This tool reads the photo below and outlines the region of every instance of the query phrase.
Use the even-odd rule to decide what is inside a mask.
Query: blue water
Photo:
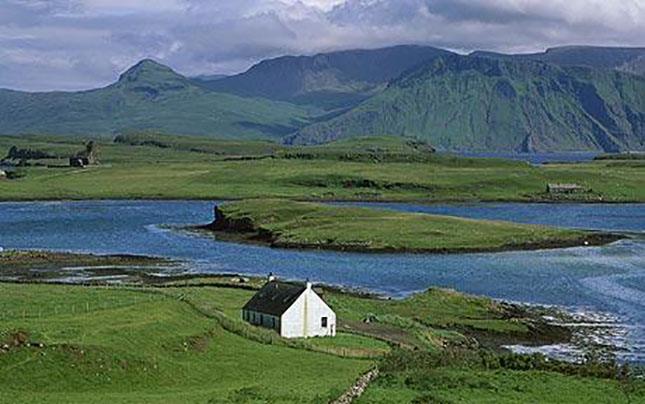
[[[230,272],[252,274],[275,273],[283,277],[359,287],[400,296],[435,285],[510,300],[595,310],[613,314],[628,326],[627,340],[632,349],[622,357],[630,360],[645,361],[645,241],[639,238],[621,241],[607,246],[539,251],[448,255],[416,254],[371,254],[286,250],[216,241],[212,238],[166,228],[165,226],[205,223],[212,221],[213,202],[187,201],[100,201],[96,202],[42,202],[0,203],[0,247],[49,249],[101,253],[125,253],[164,256],[186,260],[188,270],[195,272]],[[433,205],[377,204],[391,208],[482,218],[505,219],[521,222],[596,229],[623,230],[637,234],[645,232],[645,205],[517,204]]]
[[[460,152],[462,153],[455,153],[460,156],[469,157],[486,157],[501,158],[526,161],[532,164],[541,164],[547,162],[576,162],[589,161],[598,155],[598,153],[592,152],[572,152],[550,153],[524,153],[502,152]]]
[[[599,230],[622,231],[645,234],[645,204],[590,204],[568,203],[555,204],[545,203],[482,203],[460,204],[435,204],[431,205],[388,203],[363,203],[343,202],[336,205],[356,205],[397,210],[411,212],[418,212],[483,219],[503,220],[529,224],[536,224],[592,230]]]

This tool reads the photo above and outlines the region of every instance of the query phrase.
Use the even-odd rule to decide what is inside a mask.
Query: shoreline
[[[521,333],[513,332],[495,333],[485,332],[476,328],[459,326],[454,329],[468,337],[474,338],[483,346],[495,349],[507,349],[511,351],[526,348],[527,352],[538,349],[547,352],[550,347],[565,346],[572,346],[570,358],[573,363],[576,359],[575,353],[596,349],[596,345],[592,344],[595,328],[586,326],[569,307],[495,298],[485,294],[462,292],[454,289],[437,286],[428,286],[418,290],[398,295],[365,287],[353,286],[340,283],[322,283],[315,284],[328,293],[381,301],[403,301],[433,290],[453,291],[462,295],[489,299],[504,308],[507,318],[522,318],[530,331]],[[78,258],[88,257],[105,259],[118,258],[151,260],[152,264],[147,266],[117,265],[109,267],[104,265],[91,266],[76,268],[63,265],[58,268],[40,268],[30,267],[18,269],[20,274],[13,278],[4,276],[0,277],[0,284],[37,285],[41,284],[86,287],[107,286],[131,288],[160,288],[175,287],[198,288],[218,287],[258,291],[266,279],[256,273],[228,272],[198,273],[188,272],[181,266],[182,262],[167,258],[138,256],[127,254],[101,255],[93,254],[76,254],[67,252],[62,254],[74,255]],[[608,343],[602,346],[603,351],[609,355],[620,350],[620,346],[613,341],[607,340]],[[54,254],[58,253],[44,250],[19,250],[43,254]],[[160,263],[174,264],[175,273],[170,267],[159,267]],[[283,278],[288,282],[301,282],[296,278]],[[42,276],[43,271],[49,273],[52,277]],[[4,268],[0,266],[0,274],[4,275]],[[614,328],[619,328],[622,324],[616,324]]]
[[[407,199],[385,198],[381,199],[369,198],[309,198],[270,196],[261,196],[245,198],[219,197],[215,196],[206,198],[202,197],[170,197],[144,196],[142,197],[128,197],[90,198],[86,197],[80,198],[0,198],[0,204],[5,203],[72,202],[133,202],[137,201],[148,202],[211,202],[215,201],[230,202],[248,200],[275,199],[287,201],[323,203],[394,203],[428,205],[437,204],[451,205],[456,204],[496,203],[527,204],[605,204],[609,205],[622,204],[640,204],[645,205],[645,200],[631,199],[618,200],[612,199],[607,200],[587,199],[546,199],[542,198],[534,199],[529,198],[477,199],[458,198],[452,199],[419,199],[415,198]]]
[[[560,343],[570,343],[574,331],[569,327],[550,323],[542,318],[539,309],[545,309],[541,306],[518,302],[513,303],[481,294],[473,294],[435,286],[430,286],[421,290],[409,293],[402,297],[393,297],[386,294],[362,288],[338,284],[316,283],[315,287],[321,289],[323,293],[384,302],[402,301],[434,291],[445,293],[456,293],[467,298],[488,299],[499,306],[504,320],[519,319],[528,327],[525,332],[513,331],[499,331],[483,330],[475,327],[454,324],[450,329],[477,341],[476,346],[486,347],[495,350],[506,350],[505,345],[512,343],[519,345],[534,346],[543,346]],[[54,285],[84,288],[89,287],[108,287],[134,289],[165,289],[170,287],[179,288],[214,288],[239,289],[256,293],[264,284],[267,279],[256,274],[246,275],[239,273],[182,273],[165,276],[158,274],[142,273],[137,276],[135,282],[124,277],[123,282],[114,283],[104,277],[97,277],[93,279],[84,279],[77,282],[58,279],[49,280],[40,279],[9,280],[0,278],[0,285]],[[565,310],[555,309],[564,318],[570,318]],[[302,282],[298,280],[284,278],[285,282]],[[347,332],[362,332],[351,328]]]
[[[446,247],[430,248],[396,248],[392,247],[378,248],[366,248],[359,246],[339,246],[323,244],[275,243],[271,240],[264,239],[256,233],[243,233],[229,232],[222,230],[215,230],[209,225],[196,226],[188,229],[199,233],[208,232],[219,241],[267,247],[273,249],[280,249],[310,251],[324,251],[369,254],[428,254],[443,255],[496,253],[530,251],[553,250],[580,247],[595,247],[608,245],[615,242],[631,238],[628,234],[590,231],[589,235],[579,240],[554,240],[542,243],[529,243],[513,244],[497,247],[460,247],[450,248]]]

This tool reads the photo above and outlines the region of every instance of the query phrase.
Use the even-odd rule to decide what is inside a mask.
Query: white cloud
[[[505,51],[536,51],[546,47],[571,43],[636,46],[645,44],[645,0],[271,0],[2,0],[0,6],[0,86],[33,90],[46,89],[77,89],[107,84],[116,78],[119,72],[144,57],[153,57],[186,74],[236,72],[263,58],[289,53],[311,54],[316,52],[359,47],[377,47],[405,43],[420,43],[467,51],[481,48]]]

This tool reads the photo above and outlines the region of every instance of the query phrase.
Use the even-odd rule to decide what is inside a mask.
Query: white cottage
[[[252,324],[274,329],[279,332],[282,337],[289,338],[301,338],[331,336],[336,336],[336,314],[313,289],[311,283],[297,284],[278,281],[271,276],[268,283],[243,307],[242,316],[244,320]]]

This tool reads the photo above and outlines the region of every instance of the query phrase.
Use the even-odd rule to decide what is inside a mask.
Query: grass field
[[[645,390],[641,382],[531,369],[519,358],[522,369],[487,352],[485,357],[497,366],[485,368],[478,364],[464,365],[453,359],[449,342],[463,342],[466,338],[458,331],[472,327],[495,334],[530,332],[521,321],[504,313],[504,308],[488,299],[435,289],[400,301],[382,300],[327,290],[324,297],[339,314],[339,336],[333,339],[284,340],[271,331],[250,326],[240,320],[240,308],[254,292],[234,287],[207,287],[209,279],[196,279],[187,287],[171,286],[176,283],[170,279],[166,288],[142,288],[32,284],[0,284],[0,403],[157,403],[327,403],[337,397],[363,373],[375,365],[378,360],[351,358],[367,354],[388,355],[380,362],[381,374],[369,387],[358,403],[587,403],[600,396],[607,403],[640,403],[645,397]],[[476,348],[462,343],[458,348],[478,357]],[[393,352],[384,339],[405,349]],[[569,373],[577,367],[568,364]],[[424,359],[424,355],[432,355],[432,360]]]
[[[331,355],[283,346],[258,343],[224,330],[218,322],[204,315],[178,298],[158,293],[148,294],[136,291],[49,285],[0,285],[0,306],[3,312],[12,311],[12,318],[3,318],[0,327],[0,340],[16,344],[7,352],[0,352],[0,402],[23,403],[45,402],[50,403],[155,403],[161,401],[169,403],[225,403],[229,402],[324,403],[337,396],[374,363],[368,360],[344,359]],[[58,313],[35,314],[41,308],[58,308]],[[212,301],[225,302],[228,297],[212,292]],[[43,344],[42,349],[32,344]]]
[[[634,377],[633,369],[613,363],[589,359],[583,364],[574,364],[550,360],[539,355],[492,354],[482,351],[449,350],[439,353],[395,351],[380,363],[381,374],[371,384],[364,395],[356,403],[437,403],[446,404],[469,403],[511,404],[518,403],[578,404],[595,403],[628,404],[645,402],[645,381]]]
[[[637,161],[618,161],[608,160],[577,164],[567,163],[532,166],[523,162],[483,158],[460,158],[440,153],[429,153],[425,147],[393,137],[383,136],[349,140],[316,147],[287,147],[265,142],[250,142],[174,136],[144,135],[129,138],[126,142],[116,143],[108,139],[99,139],[101,165],[80,169],[34,166],[25,168],[26,177],[10,181],[0,181],[0,200],[131,198],[204,199],[285,198],[315,200],[386,200],[409,201],[549,201],[555,198],[544,193],[546,184],[552,182],[578,183],[589,192],[558,196],[555,200],[602,201],[645,201],[645,167]],[[84,148],[79,138],[43,136],[0,136],[0,155],[5,155],[11,146],[41,149],[63,157],[57,160],[31,161],[32,164],[67,165],[66,157]]]
[[[471,369],[446,367],[425,371],[394,373],[388,373],[373,382],[365,394],[355,402],[359,404],[437,403],[444,404],[470,403],[475,404],[535,404],[539,403],[558,404],[633,404],[645,402],[645,391],[641,385],[638,392],[627,393],[620,381],[564,375],[555,372],[535,371],[487,370],[474,371]]]
[[[593,244],[604,240],[600,235],[579,231],[498,221],[480,220],[361,207],[333,206],[308,202],[297,202],[273,199],[255,199],[221,204],[217,209],[223,217],[210,227],[222,234],[269,243],[275,247],[370,251],[422,251],[441,252],[490,251],[510,249],[528,249]]]

